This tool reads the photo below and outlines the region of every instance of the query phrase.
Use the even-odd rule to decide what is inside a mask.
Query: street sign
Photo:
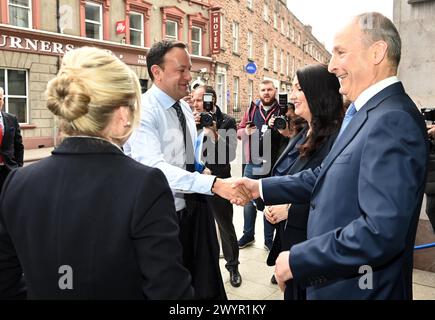
[[[257,69],[257,67],[255,63],[253,62],[249,62],[251,63],[248,63],[245,67],[246,72],[250,74],[252,74],[256,73]]]

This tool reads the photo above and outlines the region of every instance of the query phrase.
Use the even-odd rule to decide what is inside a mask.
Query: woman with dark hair
[[[326,65],[314,64],[297,70],[290,98],[295,107],[295,114],[306,120],[306,124],[300,132],[290,140],[286,148],[276,162],[272,170],[272,174],[277,176],[294,174],[303,170],[319,166],[330,150],[338,134],[344,114],[343,98],[339,91],[339,82],[336,76],[328,72]],[[277,230],[272,249],[267,260],[268,265],[274,265],[276,259],[281,251],[289,250],[292,246],[307,239],[307,223],[309,211],[309,203],[303,204],[289,204],[270,206],[265,207],[264,212],[266,219],[276,226]],[[287,281],[284,300],[305,300],[305,291],[292,281]],[[274,276],[271,281],[274,282]]]

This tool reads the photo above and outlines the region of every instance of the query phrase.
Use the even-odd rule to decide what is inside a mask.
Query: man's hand
[[[288,211],[289,205],[275,205],[273,206],[266,206],[263,212],[266,219],[268,221],[272,224],[275,224],[287,219],[288,215]]]
[[[428,131],[427,132],[430,138],[434,139],[435,137],[435,125],[432,125],[427,127]]]
[[[259,198],[260,196],[259,186],[259,182],[260,181],[251,179],[244,177],[245,178],[241,178],[234,180],[233,185],[234,187],[238,187],[243,186],[249,192],[251,196],[250,200]]]
[[[245,134],[249,136],[253,134],[254,134],[257,129],[255,125],[251,122],[252,123],[247,123],[246,127],[245,128]]]
[[[289,257],[290,252],[288,251],[285,251],[281,252],[276,260],[275,265],[275,277],[282,292],[283,291],[284,291],[286,285],[285,282],[293,278],[293,276],[290,268]]]
[[[252,198],[252,196],[247,188],[245,188],[243,184],[235,186],[231,178],[227,179],[223,179],[217,178],[213,186],[211,191],[216,194],[230,201],[232,204],[243,205],[247,204]]]
[[[195,124],[198,125],[200,124],[200,119],[201,117],[199,112],[195,111],[193,113]]]

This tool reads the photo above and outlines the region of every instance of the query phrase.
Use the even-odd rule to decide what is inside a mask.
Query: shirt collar
[[[175,104],[176,100],[175,100],[154,84],[153,84],[149,90],[152,94],[156,96],[156,97],[159,102],[166,110],[170,108]]]
[[[378,93],[387,87],[397,82],[399,82],[399,80],[396,75],[391,77],[387,78],[380,81],[369,87],[361,93],[358,97],[354,102],[356,110],[358,111],[373,97]]]

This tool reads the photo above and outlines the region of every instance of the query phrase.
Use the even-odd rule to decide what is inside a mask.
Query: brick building
[[[227,112],[239,118],[250,100],[255,98],[259,82],[265,78],[273,79],[280,90],[288,90],[295,69],[299,66],[316,61],[325,62],[329,61],[329,53],[311,34],[309,27],[303,25],[285,6],[285,1],[277,0],[108,0],[0,0],[0,84],[5,90],[5,110],[18,115],[26,149],[54,145],[57,134],[57,127],[54,117],[45,107],[46,99],[44,93],[47,83],[58,71],[61,58],[65,52],[80,46],[97,46],[110,50],[130,66],[138,74],[144,91],[151,85],[146,68],[146,54],[150,46],[163,38],[180,40],[188,44],[192,59],[192,74],[194,81],[207,83],[215,87],[219,97],[219,105]],[[211,19],[212,14],[221,17],[220,32],[220,48],[212,51],[213,37]]]
[[[215,87],[218,94],[218,104],[228,113],[240,119],[249,102],[256,98],[260,81],[264,79],[272,79],[280,91],[289,91],[296,70],[301,66],[316,62],[327,63],[330,58],[330,54],[325,48],[311,33],[311,27],[303,25],[287,8],[285,0],[220,0],[213,3],[220,8],[221,18],[221,52],[212,56],[215,63],[215,69],[210,81]],[[255,69],[255,73],[248,73]],[[256,67],[251,68],[254,63]]]

